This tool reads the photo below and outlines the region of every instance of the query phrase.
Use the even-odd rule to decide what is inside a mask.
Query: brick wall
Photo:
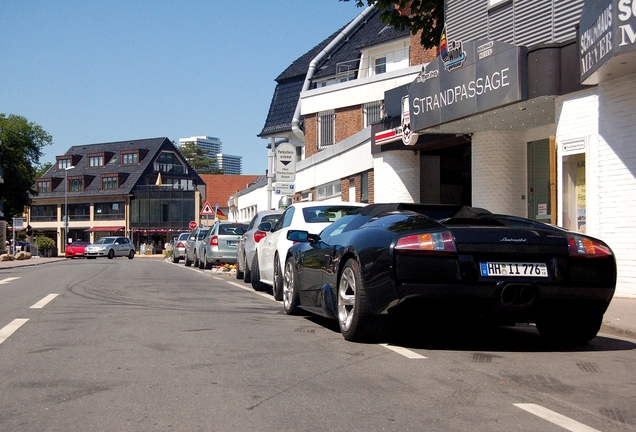
[[[426,49],[421,46],[420,41],[420,31],[415,35],[411,35],[410,40],[410,65],[413,66],[428,63],[435,59],[439,54],[438,48]]]
[[[335,139],[337,143],[353,135],[363,129],[363,110],[361,106],[353,106],[336,110],[335,129]]]
[[[305,115],[304,120],[305,149],[305,158],[310,157],[318,152],[318,139],[317,116],[314,112],[314,114]]]

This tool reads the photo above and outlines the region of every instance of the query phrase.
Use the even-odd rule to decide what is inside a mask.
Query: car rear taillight
[[[445,231],[443,232],[439,232],[406,236],[398,239],[395,249],[402,250],[442,252],[456,252],[456,249],[451,232]]]
[[[267,232],[258,230],[256,232],[255,230],[253,237],[255,242],[257,243],[261,240],[267,236]]]
[[[215,235],[210,238],[209,246],[218,246],[218,236]]]
[[[608,246],[598,241],[586,237],[573,235],[568,235],[569,251],[570,256],[576,256],[583,257],[581,256],[594,257],[612,255],[612,252]]]
[[[179,241],[176,247],[179,248],[185,248],[185,246],[183,242]]]

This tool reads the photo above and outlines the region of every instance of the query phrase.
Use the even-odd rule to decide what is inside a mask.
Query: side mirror
[[[271,222],[267,221],[260,223],[257,228],[261,231],[270,232],[272,228],[272,226]]]
[[[304,243],[309,241],[309,234],[307,231],[295,230],[291,230],[287,232],[287,239],[291,241],[300,243]]]

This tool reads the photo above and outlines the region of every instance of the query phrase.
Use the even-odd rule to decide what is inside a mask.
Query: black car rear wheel
[[[285,270],[283,278],[283,286],[282,290],[283,298],[283,303],[285,311],[288,315],[295,315],[299,313],[299,297],[297,285],[297,272],[293,258],[289,258],[286,262],[285,266]]]
[[[108,259],[113,259],[114,257],[114,251],[111,249],[109,250],[107,255]]]
[[[128,258],[132,260],[133,259],[135,254],[134,250],[130,250],[128,256]]]
[[[255,291],[265,291],[268,286],[260,281],[260,274],[258,264],[258,258],[256,254],[254,255],[252,266],[252,272],[251,285]]]
[[[594,338],[599,331],[602,324],[603,313],[593,311],[577,311],[579,312],[562,314],[555,316],[544,317],[537,320],[536,325],[537,329],[542,337],[551,342],[570,344],[578,344],[588,342]]]
[[[207,259],[205,254],[204,252],[204,257],[203,255],[202,259],[198,259],[198,268],[202,270],[205,269],[206,261]]]
[[[349,259],[345,264],[338,284],[337,301],[337,306],[338,320],[341,332],[344,338],[349,341],[364,341],[374,337],[374,326],[377,320],[375,316],[371,314],[364,289],[360,267],[355,259]]]
[[[187,254],[187,252],[185,256],[185,261],[184,263],[186,267],[190,267],[192,264],[193,263],[189,258]]]
[[[275,300],[281,301],[283,298],[283,280],[280,262],[278,255],[275,255],[274,262],[274,267],[273,282],[272,293]]]

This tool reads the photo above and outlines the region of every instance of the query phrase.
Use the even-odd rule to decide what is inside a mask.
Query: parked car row
[[[456,322],[507,325],[534,323],[541,336],[548,340],[569,343],[582,343],[593,339],[599,331],[603,316],[613,296],[616,283],[616,259],[610,247],[599,239],[525,218],[494,214],[484,209],[455,205],[436,205],[409,203],[370,204],[317,202],[292,203],[284,212],[259,212],[244,230],[235,248],[236,276],[259,291],[270,290],[288,314],[310,313],[337,320],[343,337],[351,341],[362,341],[376,338],[392,327],[408,332],[427,332],[440,316],[448,323]],[[188,240],[198,238],[194,231]]]
[[[184,258],[185,266],[189,267],[193,265],[201,269],[210,269],[215,265],[228,264],[232,264],[236,263],[237,258],[237,247],[241,237],[248,227],[247,223],[241,223],[222,221],[218,221],[211,226],[200,226],[187,233],[182,233],[174,242],[172,256],[172,262],[177,263]]]

